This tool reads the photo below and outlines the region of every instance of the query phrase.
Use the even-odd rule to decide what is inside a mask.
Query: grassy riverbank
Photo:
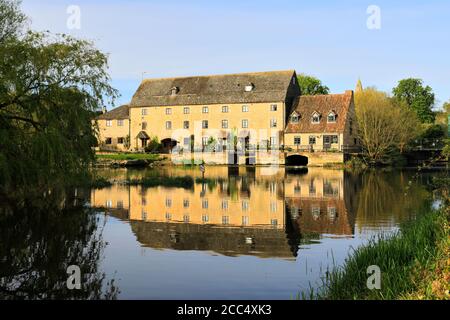
[[[327,274],[323,287],[317,293],[311,293],[310,297],[318,299],[450,299],[449,291],[450,287],[450,253],[449,214],[450,210],[446,208],[438,211],[434,211],[420,217],[415,221],[402,226],[401,230],[393,236],[374,239],[366,245],[355,250],[342,267],[336,268]],[[378,265],[381,271],[381,290],[369,290],[366,285],[368,277],[367,268],[372,265]]]

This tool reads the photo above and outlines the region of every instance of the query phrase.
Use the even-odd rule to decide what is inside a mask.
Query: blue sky
[[[111,0],[107,1],[23,0],[23,9],[31,19],[31,27],[36,30],[48,30],[93,40],[100,49],[109,54],[110,68],[113,84],[122,94],[116,104],[128,102],[143,77],[164,77],[291,69],[318,77],[335,93],[354,88],[359,76],[365,86],[374,86],[390,92],[400,79],[408,77],[422,78],[426,84],[431,86],[436,94],[437,108],[450,99],[450,44],[449,40],[450,28],[450,1],[389,1],[382,0],[360,1],[298,1],[290,0],[268,1],[177,1]],[[366,11],[369,5],[377,5],[381,11],[381,29],[369,30],[365,24],[369,16]],[[81,11],[81,29],[67,29],[69,15],[66,11],[69,5],[78,5]]]

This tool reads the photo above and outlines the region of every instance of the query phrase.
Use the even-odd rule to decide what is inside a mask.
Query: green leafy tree
[[[19,9],[21,1],[7,0],[0,0],[0,44],[12,38],[18,37],[22,32],[27,19],[25,15]]]
[[[355,106],[358,128],[357,132],[363,148],[363,153],[367,162],[374,164],[392,162],[396,156],[395,152],[404,152],[412,140],[416,138],[418,134],[417,128],[420,127],[420,123],[413,111],[409,109],[406,105],[388,97],[386,93],[378,91],[373,88],[368,88],[363,91],[355,94]]]
[[[435,96],[430,86],[424,86],[422,79],[411,78],[407,78],[399,81],[398,85],[393,89],[394,98],[400,101],[404,102],[415,112],[422,123],[433,123],[435,119],[435,113],[431,110],[435,102]]]
[[[91,121],[95,114],[106,102],[112,103],[118,92],[109,85],[110,78],[107,72],[107,57],[90,42],[76,39],[66,35],[54,35],[23,30],[22,13],[18,11],[18,1],[0,0],[0,18],[1,24],[0,36],[3,40],[0,44],[0,192],[7,193],[8,188],[33,187],[46,189],[49,185],[79,177],[80,173],[84,173],[94,158],[92,147],[96,142],[95,130],[92,126]]]
[[[321,80],[318,79],[312,76],[307,75],[303,74],[299,74],[297,77],[301,92],[302,95],[314,95],[329,94],[329,88],[326,86],[322,84]]]

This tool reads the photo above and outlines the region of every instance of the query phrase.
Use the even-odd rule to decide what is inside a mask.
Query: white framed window
[[[172,218],[172,214],[170,213],[166,213],[165,216],[166,220],[171,220]]]
[[[242,112],[249,112],[249,106],[247,105],[243,105],[242,108]]]
[[[118,144],[124,144],[124,138],[122,137],[118,137]]]
[[[222,128],[225,129],[229,128],[228,127],[228,120],[222,120],[221,125],[222,123]]]
[[[112,120],[106,120],[106,127],[111,127],[112,125]]]
[[[277,104],[271,104],[270,109],[270,111],[277,111]]]
[[[327,117],[327,122],[330,123],[335,123],[336,121],[336,114],[334,112],[330,112]]]
[[[330,220],[334,220],[336,218],[337,214],[337,212],[336,207],[327,207],[327,214]]]
[[[112,200],[107,200],[106,203],[106,207],[108,208],[112,208]]]
[[[118,119],[120,120],[117,120],[117,126],[123,126],[124,122],[122,119]]]
[[[207,146],[208,144],[208,140],[210,139],[206,136],[202,137],[202,146]]]
[[[141,108],[141,115],[143,116],[147,115],[147,109],[143,108],[142,110]]]
[[[184,121],[183,124],[183,128],[185,129],[189,129],[189,121]]]
[[[190,219],[189,215],[184,215],[183,217],[183,221],[186,223],[188,223]]]
[[[106,139],[105,137],[105,144],[109,145],[112,144],[112,138],[111,137],[107,137]]]
[[[301,137],[299,136],[294,136],[294,145],[301,145]]]
[[[249,223],[249,217],[247,216],[242,216],[242,225],[248,225]]]
[[[166,126],[165,126],[167,130],[171,130],[172,128],[172,122],[170,121],[166,121]]]
[[[271,225],[275,227],[276,226],[278,225],[278,220],[276,219],[271,219]]]
[[[186,146],[190,145],[191,139],[190,137],[184,137],[183,141],[184,139],[184,145]]]
[[[277,144],[277,137],[275,136],[271,137],[270,138],[270,145],[272,146],[276,146]]]
[[[170,108],[166,108],[165,111],[166,116],[167,115],[171,115],[172,113],[172,109]]]
[[[204,106],[202,109],[202,113],[209,113],[209,110],[208,106]]]
[[[276,128],[277,126],[277,119],[271,119],[270,122],[270,127],[272,128]]]
[[[242,200],[242,211],[248,211],[249,207],[249,203],[248,200]]]
[[[318,113],[314,113],[311,118],[311,122],[314,124],[316,124],[320,123],[320,115]]]
[[[207,215],[202,215],[202,222],[204,223],[208,223],[209,221],[209,216]]]
[[[316,144],[316,137],[314,136],[309,136],[309,144],[312,145]]]
[[[209,205],[208,199],[203,199],[202,202],[202,209],[208,209]]]
[[[312,206],[311,209],[311,213],[314,220],[317,220],[320,216],[320,206]]]
[[[222,210],[227,210],[228,208],[228,201],[226,200],[222,200],[221,206]]]
[[[290,119],[291,123],[298,123],[299,121],[299,115],[295,114],[291,115]]]
[[[184,107],[183,110],[184,115],[185,114],[189,114],[190,112],[190,108],[188,107]]]
[[[208,120],[202,120],[202,127],[203,129],[207,129],[208,127]]]
[[[229,111],[229,107],[227,106],[222,106],[222,113],[228,113]]]
[[[165,203],[166,207],[170,208],[172,205],[172,199],[170,198],[166,198]]]
[[[183,206],[184,208],[188,208],[190,204],[189,199],[184,199],[183,202]]]
[[[229,216],[222,216],[222,224],[227,225],[229,224]]]
[[[275,201],[271,201],[270,206],[270,211],[272,212],[276,212],[277,210],[277,203]]]
[[[247,119],[243,119],[242,122],[242,128],[248,128],[248,120]]]

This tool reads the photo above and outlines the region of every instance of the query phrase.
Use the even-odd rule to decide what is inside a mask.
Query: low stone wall
[[[308,158],[308,166],[322,166],[327,164],[342,163],[344,162],[344,154],[339,152],[334,153],[330,152],[321,152],[287,153],[275,151],[269,152],[257,152],[246,154],[238,154],[234,156],[226,152],[214,152],[182,153],[170,154],[171,159],[174,164],[198,164],[203,163],[211,165],[219,165],[236,164],[243,165],[247,164],[252,165],[272,165],[277,164],[284,165],[286,156],[295,155],[295,154],[304,156]]]

